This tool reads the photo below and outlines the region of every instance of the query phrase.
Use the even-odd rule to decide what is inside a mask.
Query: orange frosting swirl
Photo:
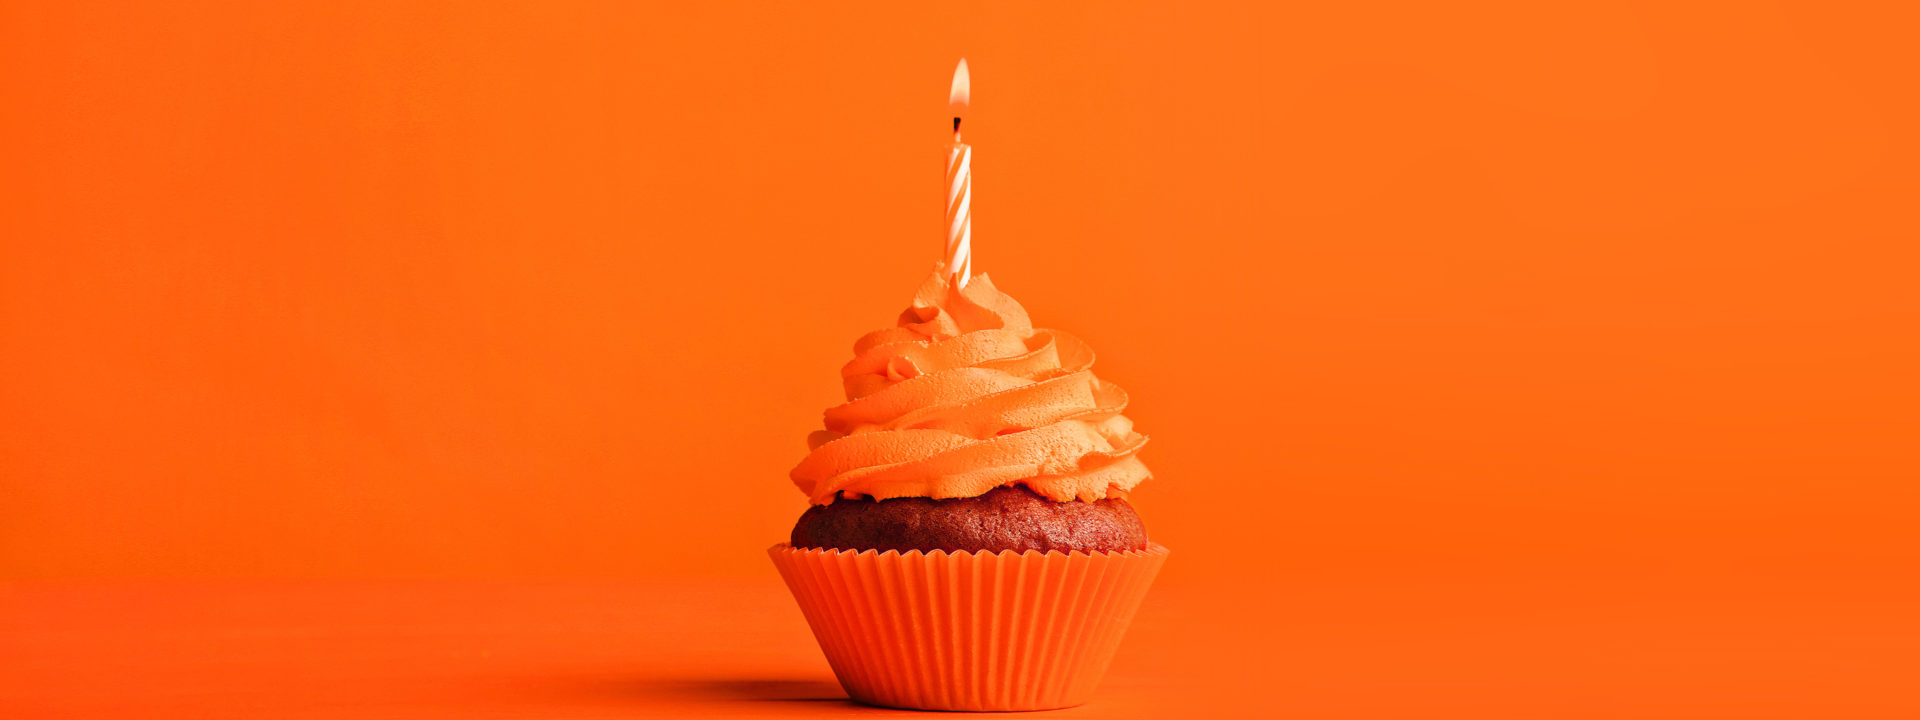
[[[872,332],[856,341],[853,359],[841,369],[848,402],[825,411],[825,429],[809,436],[810,453],[790,474],[813,504],[828,504],[837,498],[974,497],[1000,486],[1023,485],[1055,501],[1090,500],[1123,495],[1151,475],[1135,455],[1147,440],[1122,413],[1128,401],[1125,391],[1092,375],[1093,354],[1080,340],[1058,330],[1034,329],[1025,310],[981,274],[960,289],[949,281],[945,265],[937,265],[895,327]]]

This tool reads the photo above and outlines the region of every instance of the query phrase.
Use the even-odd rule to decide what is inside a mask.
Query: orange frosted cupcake
[[[1145,526],[1125,497],[1150,475],[1136,454],[1146,440],[1123,414],[1128,396],[1091,373],[1093,355],[1082,342],[1060,331],[1033,328],[1024,309],[982,275],[957,288],[939,265],[895,326],[861,337],[842,373],[848,402],[825,412],[825,428],[808,438],[812,451],[791,473],[812,504],[793,529],[791,541],[770,550],[838,677],[853,699],[876,705],[936,710],[1036,710],[1085,703],[1168,550],[1148,542]]]

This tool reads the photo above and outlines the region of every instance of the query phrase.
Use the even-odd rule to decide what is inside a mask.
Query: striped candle
[[[970,80],[966,62],[963,58],[955,70],[950,93],[950,105],[954,114],[954,139],[949,151],[946,177],[948,192],[946,208],[947,234],[945,253],[947,267],[958,287],[965,287],[971,275],[971,146],[961,142],[960,123],[968,104],[970,91]]]

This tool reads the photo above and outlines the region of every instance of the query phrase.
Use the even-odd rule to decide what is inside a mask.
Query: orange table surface
[[[765,577],[700,580],[508,581],[56,581],[0,585],[0,715],[7,717],[770,717],[898,714],[847,702],[783,587],[769,569]],[[1662,597],[1542,584],[1504,587],[1432,584],[1417,587],[1350,582],[1305,584],[1294,591],[1253,593],[1221,584],[1164,583],[1150,595],[1093,704],[1051,713],[1064,717],[1268,716],[1273,717],[1839,718],[1920,716],[1920,696],[1912,685],[1920,623],[1907,603],[1828,605],[1822,614],[1794,614],[1790,595],[1749,602],[1705,591]]]

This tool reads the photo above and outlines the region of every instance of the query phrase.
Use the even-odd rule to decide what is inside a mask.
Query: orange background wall
[[[1920,496],[1920,228],[1913,16],[1866,4],[1279,3],[1235,10],[1095,4],[680,7],[182,3],[151,7],[0,7],[0,576],[417,576],[759,574],[804,502],[787,481],[857,335],[891,321],[939,252],[946,82],[957,57],[973,66],[977,265],[1049,325],[1089,339],[1105,376],[1129,388],[1157,477],[1135,495],[1154,535],[1177,550],[1168,579],[1395,575],[1404,578],[1734,587],[1812,613],[1909,594]]]

